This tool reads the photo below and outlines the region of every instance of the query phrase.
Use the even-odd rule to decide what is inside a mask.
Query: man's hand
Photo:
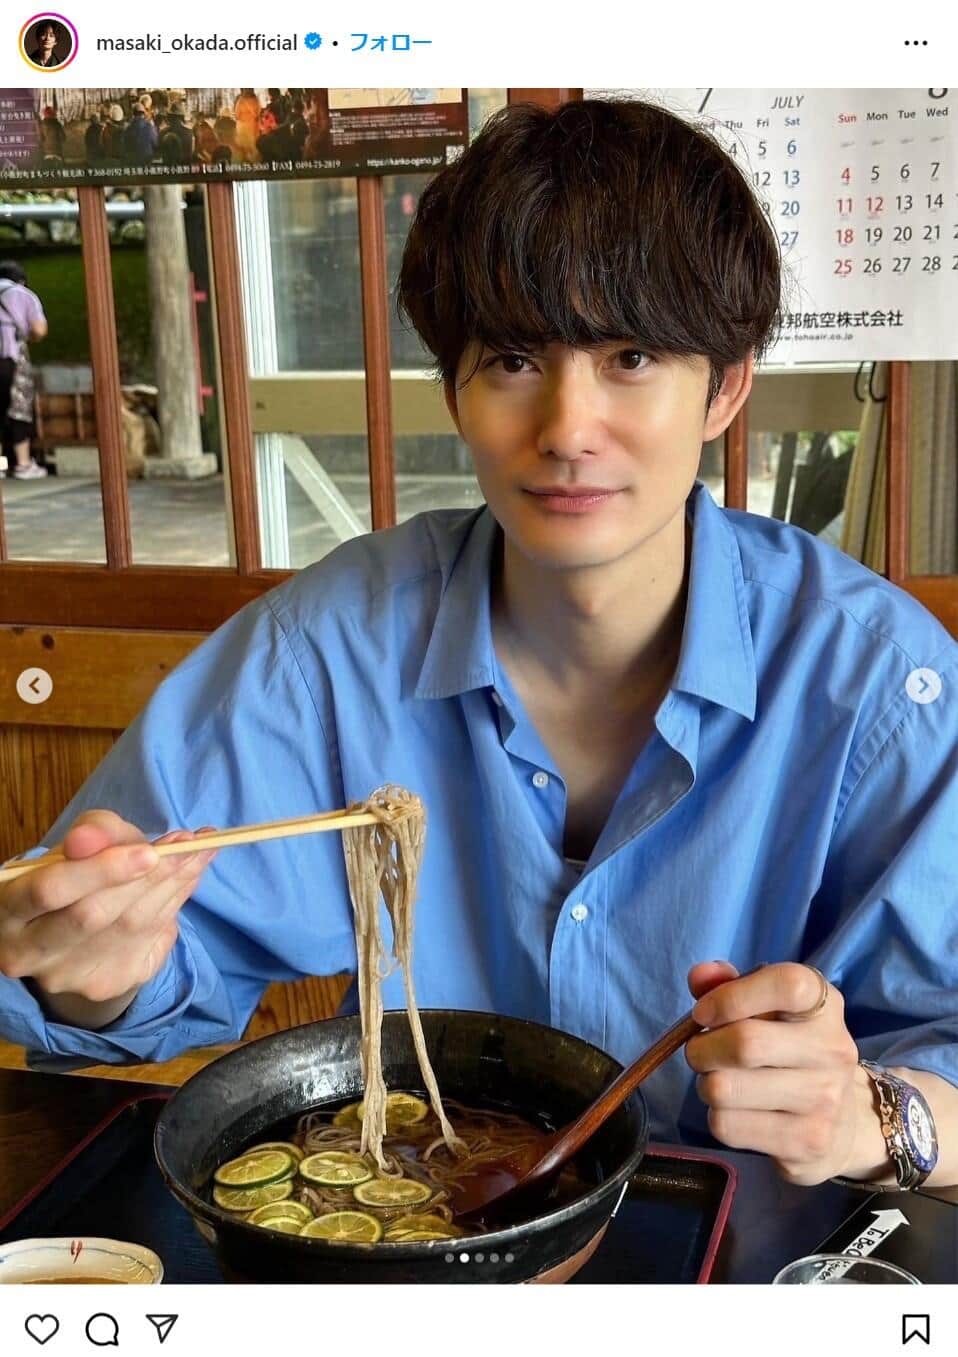
[[[707,1107],[710,1132],[728,1147],[760,1151],[771,1157],[786,1180],[811,1186],[837,1175],[862,1176],[862,1172],[848,1172],[864,1162],[886,1165],[878,1118],[871,1109],[871,1087],[866,1075],[858,1066],[858,1049],[845,1025],[843,996],[830,984],[822,1011],[804,1020],[787,1020],[814,1008],[821,995],[821,980],[811,968],[795,963],[770,964],[741,977],[728,962],[708,962],[691,968],[688,987],[698,1000],[691,1016],[709,1030],[692,1038],[685,1047],[688,1063],[698,1074],[697,1091]]]
[[[194,891],[200,875],[217,850],[159,858],[140,829],[107,809],[84,812],[72,825],[59,846],[66,857],[0,885],[0,973],[13,978],[30,978],[56,1005],[58,996],[66,996],[69,1010],[107,1003],[122,1010],[137,989],[159,971],[177,938],[177,912]],[[174,830],[155,841],[160,843],[199,838],[207,831]]]

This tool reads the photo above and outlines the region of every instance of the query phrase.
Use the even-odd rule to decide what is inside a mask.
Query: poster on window
[[[382,175],[437,169],[459,158],[468,143],[468,92],[457,87],[392,89],[173,89],[132,91],[112,89],[0,89],[0,187],[28,189],[224,180]]]

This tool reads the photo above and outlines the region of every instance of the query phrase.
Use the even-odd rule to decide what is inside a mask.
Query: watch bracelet
[[[921,1185],[925,1177],[911,1161],[901,1144],[899,1133],[895,1127],[896,1103],[888,1097],[882,1077],[875,1077],[885,1073],[871,1061],[860,1059],[858,1063],[869,1079],[881,1124],[881,1129],[886,1151],[893,1165],[896,1177],[896,1183],[883,1183],[837,1176],[829,1180],[839,1185],[863,1191],[881,1192],[910,1191]]]

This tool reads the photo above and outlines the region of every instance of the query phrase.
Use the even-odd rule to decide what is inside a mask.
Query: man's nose
[[[561,460],[572,460],[596,452],[599,432],[599,396],[594,376],[585,364],[570,364],[554,374],[543,384],[539,414],[538,449],[543,454],[550,454]]]

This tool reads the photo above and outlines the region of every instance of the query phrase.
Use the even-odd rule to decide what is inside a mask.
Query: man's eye
[[[620,351],[619,356],[622,359],[627,370],[638,370],[652,361],[650,355],[639,349],[632,348]]]
[[[495,356],[491,361],[490,366],[494,366],[502,363],[504,371],[514,373],[522,371],[521,365],[528,361],[523,355],[515,353],[503,353]],[[507,364],[516,364],[521,366],[508,367]]]

